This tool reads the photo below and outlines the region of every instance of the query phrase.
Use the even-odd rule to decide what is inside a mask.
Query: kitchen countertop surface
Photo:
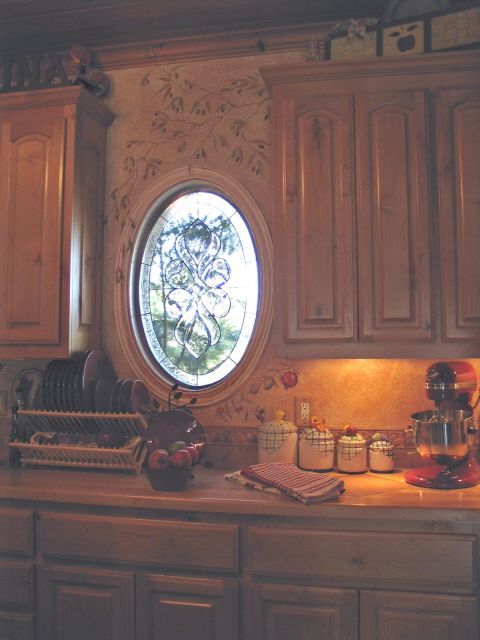
[[[60,469],[12,468],[0,465],[0,498],[5,506],[9,500],[32,502],[142,509],[159,509],[167,511],[188,511],[245,515],[283,516],[306,518],[313,517],[357,517],[366,515],[365,508],[369,507],[368,514],[399,518],[408,512],[408,518],[451,520],[476,519],[480,513],[480,486],[459,490],[442,490],[424,489],[406,484],[402,471],[386,474],[342,475],[346,490],[340,498],[316,504],[305,505],[287,496],[277,496],[237,485],[224,479],[225,469],[195,467],[193,478],[182,492],[159,492],[152,489],[145,474],[136,475],[119,472]]]

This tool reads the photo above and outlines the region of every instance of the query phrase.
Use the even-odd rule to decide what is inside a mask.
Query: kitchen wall
[[[111,312],[115,287],[125,287],[119,265],[121,252],[130,251],[135,232],[130,215],[144,194],[159,178],[176,169],[188,167],[205,167],[231,176],[253,195],[271,229],[275,215],[272,190],[272,129],[270,117],[270,100],[259,73],[260,66],[305,61],[305,49],[283,53],[167,64],[149,62],[145,67],[108,72],[113,87],[105,100],[117,117],[109,129],[107,161],[104,288],[104,347],[112,360],[118,377],[132,377],[128,356],[122,351]],[[311,404],[311,413],[324,418],[329,426],[340,430],[345,423],[353,423],[367,430],[390,430],[397,447],[403,445],[402,432],[411,413],[429,406],[423,390],[425,368],[434,360],[349,360],[283,361],[275,356],[273,345],[269,343],[253,378],[225,400],[206,408],[199,408],[194,412],[209,431],[210,456],[229,465],[254,461],[257,428],[277,407],[282,409],[294,420],[295,397],[305,397]],[[0,379],[0,455],[4,455],[9,423],[8,413],[19,378],[30,371],[41,371],[46,365],[45,361],[1,362]],[[480,374],[480,360],[470,360],[474,365]]]

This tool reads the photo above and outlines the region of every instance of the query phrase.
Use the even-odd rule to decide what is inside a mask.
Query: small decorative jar
[[[299,433],[298,451],[299,459],[299,467],[306,470],[321,471],[327,471],[332,469],[334,465],[334,438],[332,434],[325,425],[325,421],[320,422],[314,417],[312,417],[310,427],[302,428]]]
[[[394,448],[392,443],[388,439],[386,435],[381,433],[375,433],[369,441],[369,465],[370,471],[377,472],[392,472],[394,469]]]
[[[272,420],[265,423],[260,427],[258,435],[258,454],[260,463],[271,462],[278,462],[283,461],[297,464],[298,456],[298,446],[297,429],[293,422],[287,421],[285,413],[281,410],[275,410],[272,415]]]
[[[363,473],[367,471],[367,454],[366,441],[358,432],[358,428],[352,425],[347,425],[345,429],[345,434],[339,438],[337,445],[337,463],[338,471],[346,473]]]

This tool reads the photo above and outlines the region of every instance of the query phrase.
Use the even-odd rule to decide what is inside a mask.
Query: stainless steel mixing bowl
[[[468,410],[442,409],[438,416],[435,411],[419,412],[411,415],[412,424],[415,434],[415,441],[418,452],[421,456],[435,459],[442,458],[438,461],[448,462],[449,458],[453,461],[464,458],[469,454],[476,430],[473,423],[473,412]]]

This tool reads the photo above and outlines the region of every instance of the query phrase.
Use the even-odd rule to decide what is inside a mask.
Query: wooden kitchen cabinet
[[[0,639],[5,640],[34,640],[34,558],[34,538],[33,511],[21,509],[0,509]]]
[[[67,639],[72,640],[104,640],[110,638],[117,640],[135,640],[134,613],[134,577],[132,572],[107,569],[45,565],[38,569],[38,591],[37,640]]]
[[[0,512],[0,613],[0,638],[11,640],[93,640],[109,638],[121,640],[231,640],[479,640],[478,605],[480,517],[477,506],[480,493],[475,487],[458,493],[382,486],[381,504],[369,505],[365,496],[344,501],[306,505],[260,492],[251,495],[223,479],[223,473],[195,477],[198,486],[177,494],[153,492],[144,478],[78,472],[11,470],[11,485],[4,490]]]
[[[480,340],[480,184],[478,166],[478,150],[480,146],[480,88],[476,87],[443,88],[432,92],[435,111],[435,131],[437,166],[437,177],[439,192],[440,265],[441,287],[444,303],[442,307],[442,338],[453,342]]]
[[[275,166],[276,218],[275,222],[277,323],[276,340],[280,354],[292,357],[474,357],[480,355],[480,323],[479,190],[475,159],[480,137],[478,80],[480,61],[478,50],[366,61],[331,62],[263,68],[262,73],[272,92],[276,148]]]
[[[209,578],[185,577],[142,573],[137,576],[137,640],[187,640],[193,637],[197,640],[236,640],[238,636],[238,587],[235,582]]]
[[[423,90],[403,90],[360,92],[354,96],[355,108],[356,183],[357,187],[357,245],[359,342],[374,342],[387,343],[404,342],[415,343],[433,341],[432,314],[431,255],[427,137],[427,98]]]
[[[287,585],[264,584],[248,587],[245,612],[247,621],[245,637],[249,640],[358,640],[358,595],[354,590],[311,587],[302,587]]]
[[[360,593],[360,640],[426,640],[477,640],[477,601],[474,597],[436,595],[394,592],[369,591]]]
[[[113,118],[107,107],[80,86],[5,94],[0,97],[0,358],[53,358],[67,356],[74,351],[97,346],[100,341],[104,174],[106,131]]]
[[[120,640],[151,640],[191,640],[192,636],[201,640],[238,640],[238,585],[234,575],[238,572],[238,525],[150,519],[43,511],[37,514],[37,531],[38,551],[44,562],[38,577],[39,626],[41,633],[37,640],[50,640],[57,637],[78,640],[113,638]],[[81,567],[51,565],[52,559],[64,562],[82,561]],[[111,569],[112,562],[119,567],[128,562],[129,570]],[[80,630],[88,626],[89,633]],[[196,576],[181,574],[195,572]]]

